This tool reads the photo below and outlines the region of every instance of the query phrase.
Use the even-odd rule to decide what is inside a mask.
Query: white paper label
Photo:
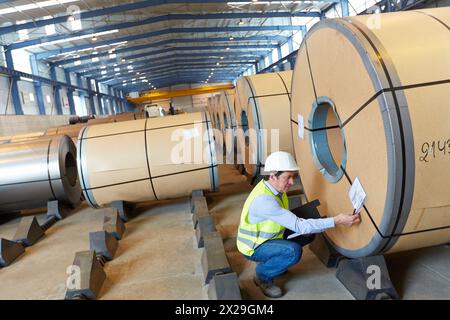
[[[351,186],[348,194],[351,201],[354,209],[356,213],[359,213],[363,207],[365,203],[367,195],[366,194],[358,178],[356,178]]]
[[[298,114],[298,135],[300,139],[304,139],[304,119],[302,115],[300,114]]]

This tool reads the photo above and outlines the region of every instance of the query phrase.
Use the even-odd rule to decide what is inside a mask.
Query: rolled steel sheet
[[[300,47],[294,72],[291,118],[293,139],[302,182],[308,199],[320,199],[320,215],[332,216],[353,210],[348,194],[351,185],[357,177],[367,195],[367,201],[361,213],[362,224],[348,228],[340,226],[326,231],[326,236],[340,253],[349,257],[359,257],[407,250],[436,245],[450,242],[450,35],[450,8],[441,8],[324,20],[315,25],[309,32]]]
[[[10,136],[6,136],[0,137],[0,144],[15,142],[19,142],[31,140],[38,138],[39,138],[45,135],[45,132],[32,132],[30,133],[21,134]]]
[[[225,149],[226,147],[228,150],[228,152],[235,152],[236,139],[235,138],[235,129],[236,125],[234,113],[235,90],[228,90],[220,93],[219,100],[220,107],[221,111],[222,131],[222,140],[223,142],[221,147]],[[220,139],[217,139],[215,142],[220,143]]]
[[[224,134],[226,129],[233,129],[235,126],[235,122],[234,109],[233,111],[235,96],[235,91],[233,90],[228,90],[221,93],[219,97],[219,102],[221,111],[223,127],[222,130]]]
[[[238,129],[237,140],[240,152],[245,152],[242,158],[245,164],[245,169],[246,173],[249,177],[254,178],[258,176],[264,168],[265,159],[271,153],[277,151],[285,151],[294,154],[291,131],[290,120],[290,102],[292,71],[283,71],[285,72],[259,74],[251,76],[245,76],[238,79],[236,85],[236,100],[238,100],[235,117]],[[248,129],[252,129],[246,137],[242,133]]]
[[[75,145],[68,136],[55,136],[53,137],[44,137],[24,142],[9,143],[0,146],[0,213],[17,212],[24,209],[43,207],[51,200],[58,200],[65,204],[72,206],[78,204],[81,196],[81,190],[77,174]]]
[[[196,189],[207,189],[214,191],[218,189],[218,182],[217,163],[214,144],[214,140],[210,131],[211,123],[209,117],[206,113],[186,113],[186,114],[90,126],[83,129],[79,135],[77,161],[83,193],[89,205],[97,208],[108,204],[114,201],[138,202],[167,199],[188,196]],[[184,159],[181,163],[175,156],[181,152]],[[187,147],[180,151],[180,145]]]
[[[46,130],[45,135],[49,136],[60,135],[66,135],[70,137],[76,145],[79,132],[80,132],[82,128],[86,127],[88,125],[85,123],[79,123],[77,124],[60,126],[58,127],[52,127]]]

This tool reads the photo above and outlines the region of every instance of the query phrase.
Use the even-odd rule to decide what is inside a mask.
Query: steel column
[[[15,76],[11,76],[10,78],[11,92],[13,104],[16,116],[17,115],[23,115],[22,103],[21,102],[20,95],[18,87],[18,83],[19,78]],[[5,47],[5,54],[6,64],[7,68],[12,69],[14,69],[14,65],[12,55],[12,51]]]
[[[40,116],[41,115],[45,115],[45,108],[42,90],[42,85],[40,81],[35,80],[33,81],[34,85],[35,93],[39,111]],[[32,71],[33,74],[38,75],[39,75],[39,71],[38,69],[36,57],[35,55],[31,55],[30,58],[30,63]]]
[[[67,97],[68,95],[70,113],[71,115],[75,115],[76,114],[74,101],[73,92],[74,94],[74,89],[69,87],[67,89]],[[66,70],[64,71],[65,75],[66,83],[69,85],[71,85],[71,81],[70,72]]]
[[[55,101],[54,101],[56,109],[58,115],[62,115],[63,114],[62,109],[61,99],[60,90],[60,85],[54,85],[53,88],[55,93],[54,98]],[[54,64],[51,64],[50,68],[50,72],[51,78],[53,81],[57,81],[56,68]]]

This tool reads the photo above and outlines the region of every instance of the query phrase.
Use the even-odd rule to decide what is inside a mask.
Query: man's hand
[[[350,215],[348,214],[340,214],[334,217],[334,221],[335,225],[339,225],[350,226],[361,222],[359,213],[357,214]]]

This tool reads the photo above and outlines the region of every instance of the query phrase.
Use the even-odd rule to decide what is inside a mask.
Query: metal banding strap
[[[261,98],[256,96],[255,95],[252,86],[249,80],[248,81],[248,77],[244,77],[250,89],[252,96],[248,98],[247,105],[249,104],[251,98],[252,99],[253,99],[254,104],[254,108],[256,115],[257,125],[257,129],[260,130],[261,128],[260,120],[259,115],[259,110],[258,106],[256,102],[256,98]],[[260,135],[257,135],[257,148],[258,152],[261,146]],[[259,171],[257,171],[256,173],[255,171],[255,176],[259,174]],[[260,159],[257,159],[259,165],[260,162]]]
[[[81,138],[85,140],[99,138],[104,137],[120,135],[132,133],[137,133],[145,131],[145,130],[133,130],[135,131],[131,131],[115,133],[110,134],[102,135],[87,137],[83,137]],[[186,123],[175,125],[170,126],[158,127],[147,129],[146,130],[149,131],[161,129],[172,128],[176,127],[180,127],[190,125],[194,125],[200,123],[204,123],[204,121],[202,122],[198,122]],[[148,120],[147,118],[146,121]]]
[[[85,196],[86,200],[87,200],[91,207],[97,208],[98,207],[91,198],[89,193],[89,189],[86,186],[84,170],[83,171],[84,167],[83,159],[84,159],[82,151],[83,151],[83,141],[83,137],[88,127],[87,126],[82,129],[82,130],[79,141],[79,146],[80,146],[77,151],[79,156],[78,159],[80,170],[81,182],[82,186],[81,187]]]
[[[392,96],[394,101],[395,109],[397,117],[399,134],[400,134],[401,152],[401,191],[398,210],[397,213],[396,220],[392,229],[390,238],[379,251],[382,252],[389,246],[392,240],[392,236],[395,232],[399,223],[402,213],[404,205],[405,197],[406,171],[406,157],[405,136],[403,122],[399,104],[397,96],[395,91],[392,91]],[[381,65],[389,85],[390,90],[394,88],[392,78],[389,72],[386,64],[380,50],[376,46],[373,41],[358,22],[352,21],[352,25],[360,32],[369,43],[376,55],[378,61]]]
[[[150,178],[146,177],[144,178],[121,182],[112,184],[94,187],[90,187],[88,188],[84,187],[83,190],[92,190],[97,189],[110,187],[120,185],[137,182],[149,180],[149,179]],[[152,176],[151,180],[152,179],[155,179],[170,176],[187,173],[190,172],[203,170],[212,168],[213,167],[217,167],[217,165],[212,165],[214,166],[210,166],[187,170],[174,173],[167,174],[156,176]]]
[[[387,236],[381,233],[381,232],[378,227],[369,211],[365,205],[363,207],[364,211],[368,214],[369,218],[370,219],[373,226],[376,230],[380,237],[384,239],[389,239],[395,237],[403,236],[408,235],[420,233],[434,231],[450,228],[450,225],[448,226],[439,227],[420,230],[402,233],[395,233]],[[343,170],[344,174],[348,181],[351,186],[353,183],[351,179],[345,169],[341,167],[342,171]]]
[[[276,73],[280,78],[282,82],[284,87],[285,87],[286,91],[286,93],[288,96],[289,101],[291,101],[291,97],[288,89],[284,80],[279,73]]]
[[[417,10],[418,11],[412,11],[414,12],[422,14],[427,16],[433,19],[438,22],[443,26],[449,31],[450,31],[450,27],[444,22],[436,17],[430,14]]]
[[[233,126],[232,116],[231,108],[229,103],[228,94],[225,92],[224,94],[227,105],[228,113],[229,111],[230,121],[230,128],[234,127]]]
[[[158,200],[158,198],[155,191],[152,179],[151,173],[149,160],[148,153],[147,134],[147,120],[149,119],[145,119],[144,131],[144,135],[145,153],[147,166],[149,177],[150,182],[153,193],[156,200]]]
[[[308,67],[310,75],[311,81],[313,87],[314,95],[317,104],[317,94],[315,86],[315,84],[311,67],[310,59],[309,54],[307,43],[307,36],[303,42],[305,46],[306,58],[307,56]]]
[[[53,138],[51,138],[48,145],[47,152],[47,168],[48,180],[52,195],[53,195],[53,199],[57,200],[56,199],[56,195],[55,195],[53,187],[51,181],[52,180],[51,178],[49,164],[49,159],[51,144],[53,140]]]
[[[210,153],[210,164],[211,168],[212,184],[212,191],[214,191],[216,190],[215,177],[214,170],[216,170],[212,167],[214,162],[212,151],[211,142],[211,138],[209,129],[209,125],[208,116],[206,113],[202,113],[202,118],[205,117],[206,121],[205,121],[202,123],[206,122],[207,130],[208,141],[208,145]]]
[[[417,88],[430,86],[439,85],[450,83],[450,79],[446,79],[444,80],[440,80],[436,81],[419,83],[415,84],[400,86],[392,88],[393,89],[388,88],[384,88],[380,90],[371,97],[358,108],[353,114],[348,117],[348,119],[343,122],[342,127],[344,127],[362,111],[373,101],[380,95],[386,92],[392,92],[400,90],[407,90]],[[312,129],[305,127],[303,128],[309,131],[328,130],[328,129],[341,128],[338,126],[331,126],[329,127]],[[291,118],[291,122],[293,122],[298,125],[297,121]]]
[[[31,183],[38,183],[43,182],[54,181],[61,180],[61,178],[48,178],[50,179],[36,180],[20,182],[8,183],[4,184],[0,184],[0,187],[16,185],[26,184]]]

